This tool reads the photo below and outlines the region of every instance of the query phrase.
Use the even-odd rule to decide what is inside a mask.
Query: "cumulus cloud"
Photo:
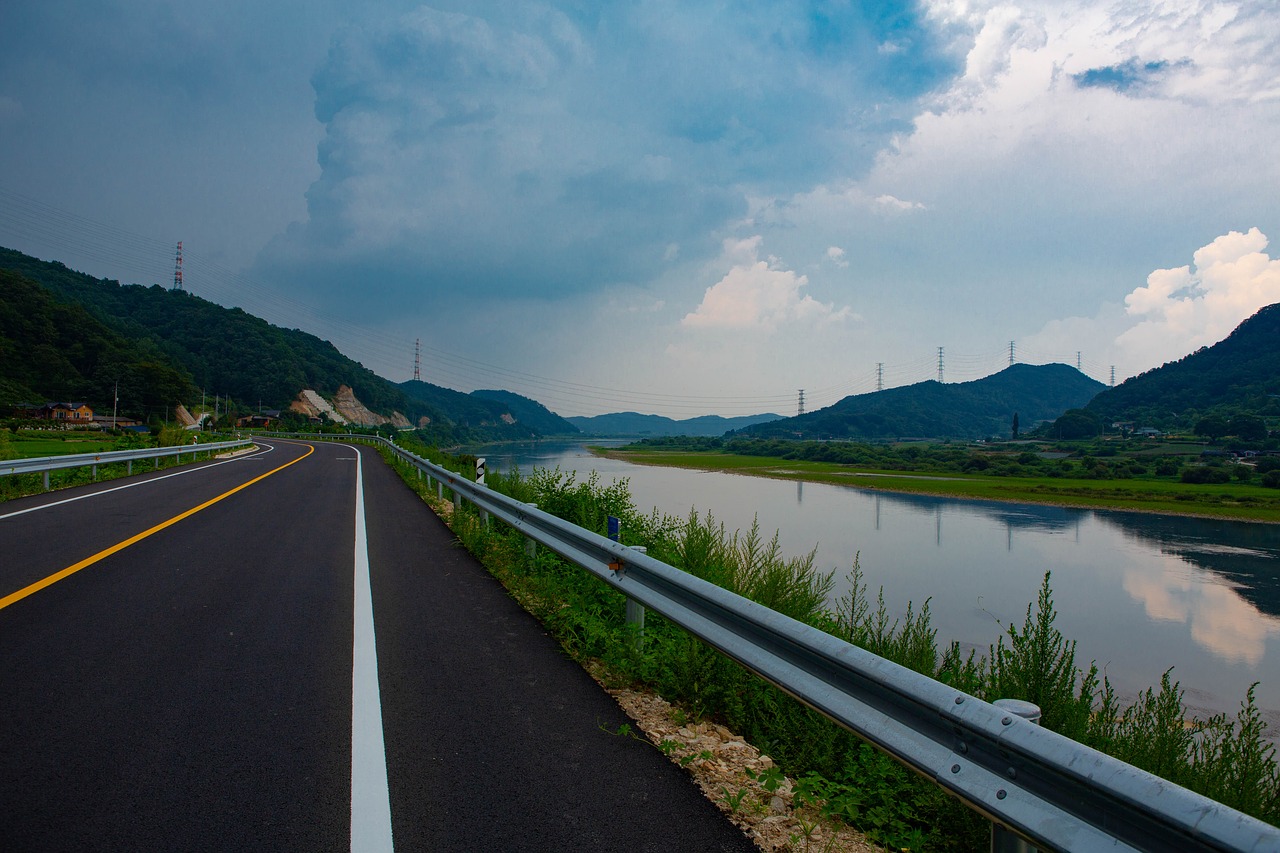
[[[820,303],[800,290],[808,285],[808,277],[780,267],[778,259],[760,260],[758,256],[762,238],[756,235],[745,240],[724,242],[725,257],[734,260],[734,266],[720,281],[706,290],[702,301],[696,310],[686,315],[681,322],[686,328],[774,331],[784,325],[796,323],[815,324],[841,322],[854,316],[850,307],[836,308],[833,303]]]
[[[1280,11],[1273,3],[1170,0],[1151,8],[1090,0],[1065,5],[1047,0],[936,0],[923,5],[940,38],[947,38],[963,69],[879,152],[872,170],[782,198],[758,200],[754,221],[772,246],[792,257],[819,246],[839,245],[857,258],[860,268],[919,298],[927,292],[934,306],[979,299],[1019,326],[1069,316],[1087,317],[1103,303],[1116,302],[1172,252],[1202,244],[1205,234],[1220,234],[1237,222],[1273,227],[1280,166],[1267,142],[1280,136]],[[876,312],[883,325],[906,313]],[[951,335],[952,346],[990,346],[978,341],[963,343]],[[916,323],[943,321],[917,313]]]
[[[837,266],[841,268],[846,268],[850,265],[846,258],[846,253],[844,249],[837,246],[832,246],[827,249],[827,257]]]
[[[319,157],[322,174],[308,192],[308,219],[275,242],[262,261],[273,273],[305,279],[311,292],[345,289],[354,276],[390,295],[430,294],[433,299],[574,295],[614,283],[649,283],[675,264],[696,264],[715,256],[721,237],[745,215],[753,193],[807,187],[851,167],[864,170],[876,149],[950,68],[915,12],[882,16],[849,6],[818,17],[793,7],[673,10],[662,6],[613,6],[587,11],[576,3],[505,4],[477,1],[464,14],[423,6],[396,18],[369,21],[340,34],[314,79],[317,118],[325,127]]]
[[[1135,363],[1160,364],[1224,339],[1238,324],[1261,308],[1280,301],[1280,259],[1271,259],[1265,252],[1269,241],[1256,226],[1245,233],[1231,231],[1195,252],[1191,266],[1155,270],[1148,276],[1146,285],[1133,290],[1125,299],[1127,314],[1138,322],[1118,337],[1116,343]]]

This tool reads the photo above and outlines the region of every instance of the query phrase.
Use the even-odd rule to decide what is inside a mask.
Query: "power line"
[[[0,187],[0,231],[65,252],[73,252],[143,283],[157,283],[172,274],[175,288],[184,287],[184,276],[198,281],[201,298],[230,307],[238,307],[279,325],[320,330],[320,336],[340,340],[345,354],[361,363],[400,364],[409,342],[377,332],[289,297],[180,243],[174,255],[175,241],[150,238],[58,208]],[[413,378],[420,379],[423,354],[430,359],[433,382],[465,389],[499,385],[532,397],[553,408],[590,408],[604,411],[625,408],[658,408],[677,413],[705,414],[709,408],[728,414],[753,414],[784,411],[794,399],[792,392],[740,395],[675,394],[586,384],[547,377],[470,358],[450,350],[424,345],[419,337],[413,343],[415,355]],[[846,397],[929,380],[935,366],[932,357],[924,355],[890,365],[880,361],[863,373],[825,387],[807,389],[808,409],[824,408]],[[944,381],[944,367],[950,367],[953,381],[978,379],[999,371],[1006,357],[1001,349],[975,354],[952,353],[945,364],[943,347],[937,347],[937,381]],[[1082,361],[1076,351],[1076,366],[1088,375],[1106,375],[1105,366]],[[1023,352],[1024,361],[1043,364],[1070,359]],[[1009,342],[1008,361],[1015,359],[1014,342]]]

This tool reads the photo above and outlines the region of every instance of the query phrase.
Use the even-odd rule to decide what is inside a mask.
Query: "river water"
[[[766,537],[777,531],[784,554],[803,555],[816,548],[815,566],[837,574],[837,597],[848,591],[847,575],[856,557],[872,596],[881,587],[890,613],[901,615],[910,601],[918,606],[928,598],[940,645],[953,640],[984,653],[1009,624],[1021,624],[1049,570],[1060,631],[1077,642],[1077,663],[1094,660],[1124,698],[1158,683],[1166,668],[1183,687],[1187,704],[1201,714],[1237,711],[1250,683],[1261,682],[1255,694],[1275,737],[1280,733],[1280,525],[954,499],[870,491],[856,488],[640,465],[593,456],[582,442],[542,442],[477,449],[493,470],[552,468],[576,472],[581,479],[596,470],[604,483],[625,478],[638,509],[685,517],[692,508],[723,522],[730,531],[748,528],[756,517]]]

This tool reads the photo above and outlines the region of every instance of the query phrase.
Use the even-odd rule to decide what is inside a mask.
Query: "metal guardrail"
[[[159,458],[175,456],[180,460],[183,453],[190,453],[194,459],[197,453],[231,449],[253,443],[248,439],[239,439],[232,441],[155,448],[145,448],[97,453],[64,455],[0,461],[0,476],[36,473],[44,473],[44,489],[49,490],[49,472],[55,470],[93,466],[96,475],[96,466],[124,462],[128,464],[128,471],[132,474],[132,462],[152,458],[158,468]]]
[[[298,437],[372,441],[437,482],[438,495],[447,486],[457,503],[462,498],[598,577],[627,596],[683,628],[805,704],[826,715],[964,801],[992,821],[1041,848],[1050,850],[1239,851],[1258,853],[1280,851],[1279,829],[1043,728],[1010,712],[877,656],[618,543],[481,486],[377,437],[327,435]]]

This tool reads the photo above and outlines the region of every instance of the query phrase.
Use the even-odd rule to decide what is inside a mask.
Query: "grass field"
[[[843,464],[740,455],[713,451],[593,448],[597,454],[642,464],[727,472],[756,476],[853,486],[860,488],[982,500],[1048,504],[1227,518],[1280,523],[1280,490],[1249,484],[1192,484],[1156,479],[1076,479],[1045,477],[986,476],[978,473],[961,474],[872,470]]]
[[[29,458],[86,453],[95,453],[119,449],[119,439],[94,435],[76,435],[72,437],[52,437],[45,435],[20,432],[9,437],[8,446],[18,458]]]

